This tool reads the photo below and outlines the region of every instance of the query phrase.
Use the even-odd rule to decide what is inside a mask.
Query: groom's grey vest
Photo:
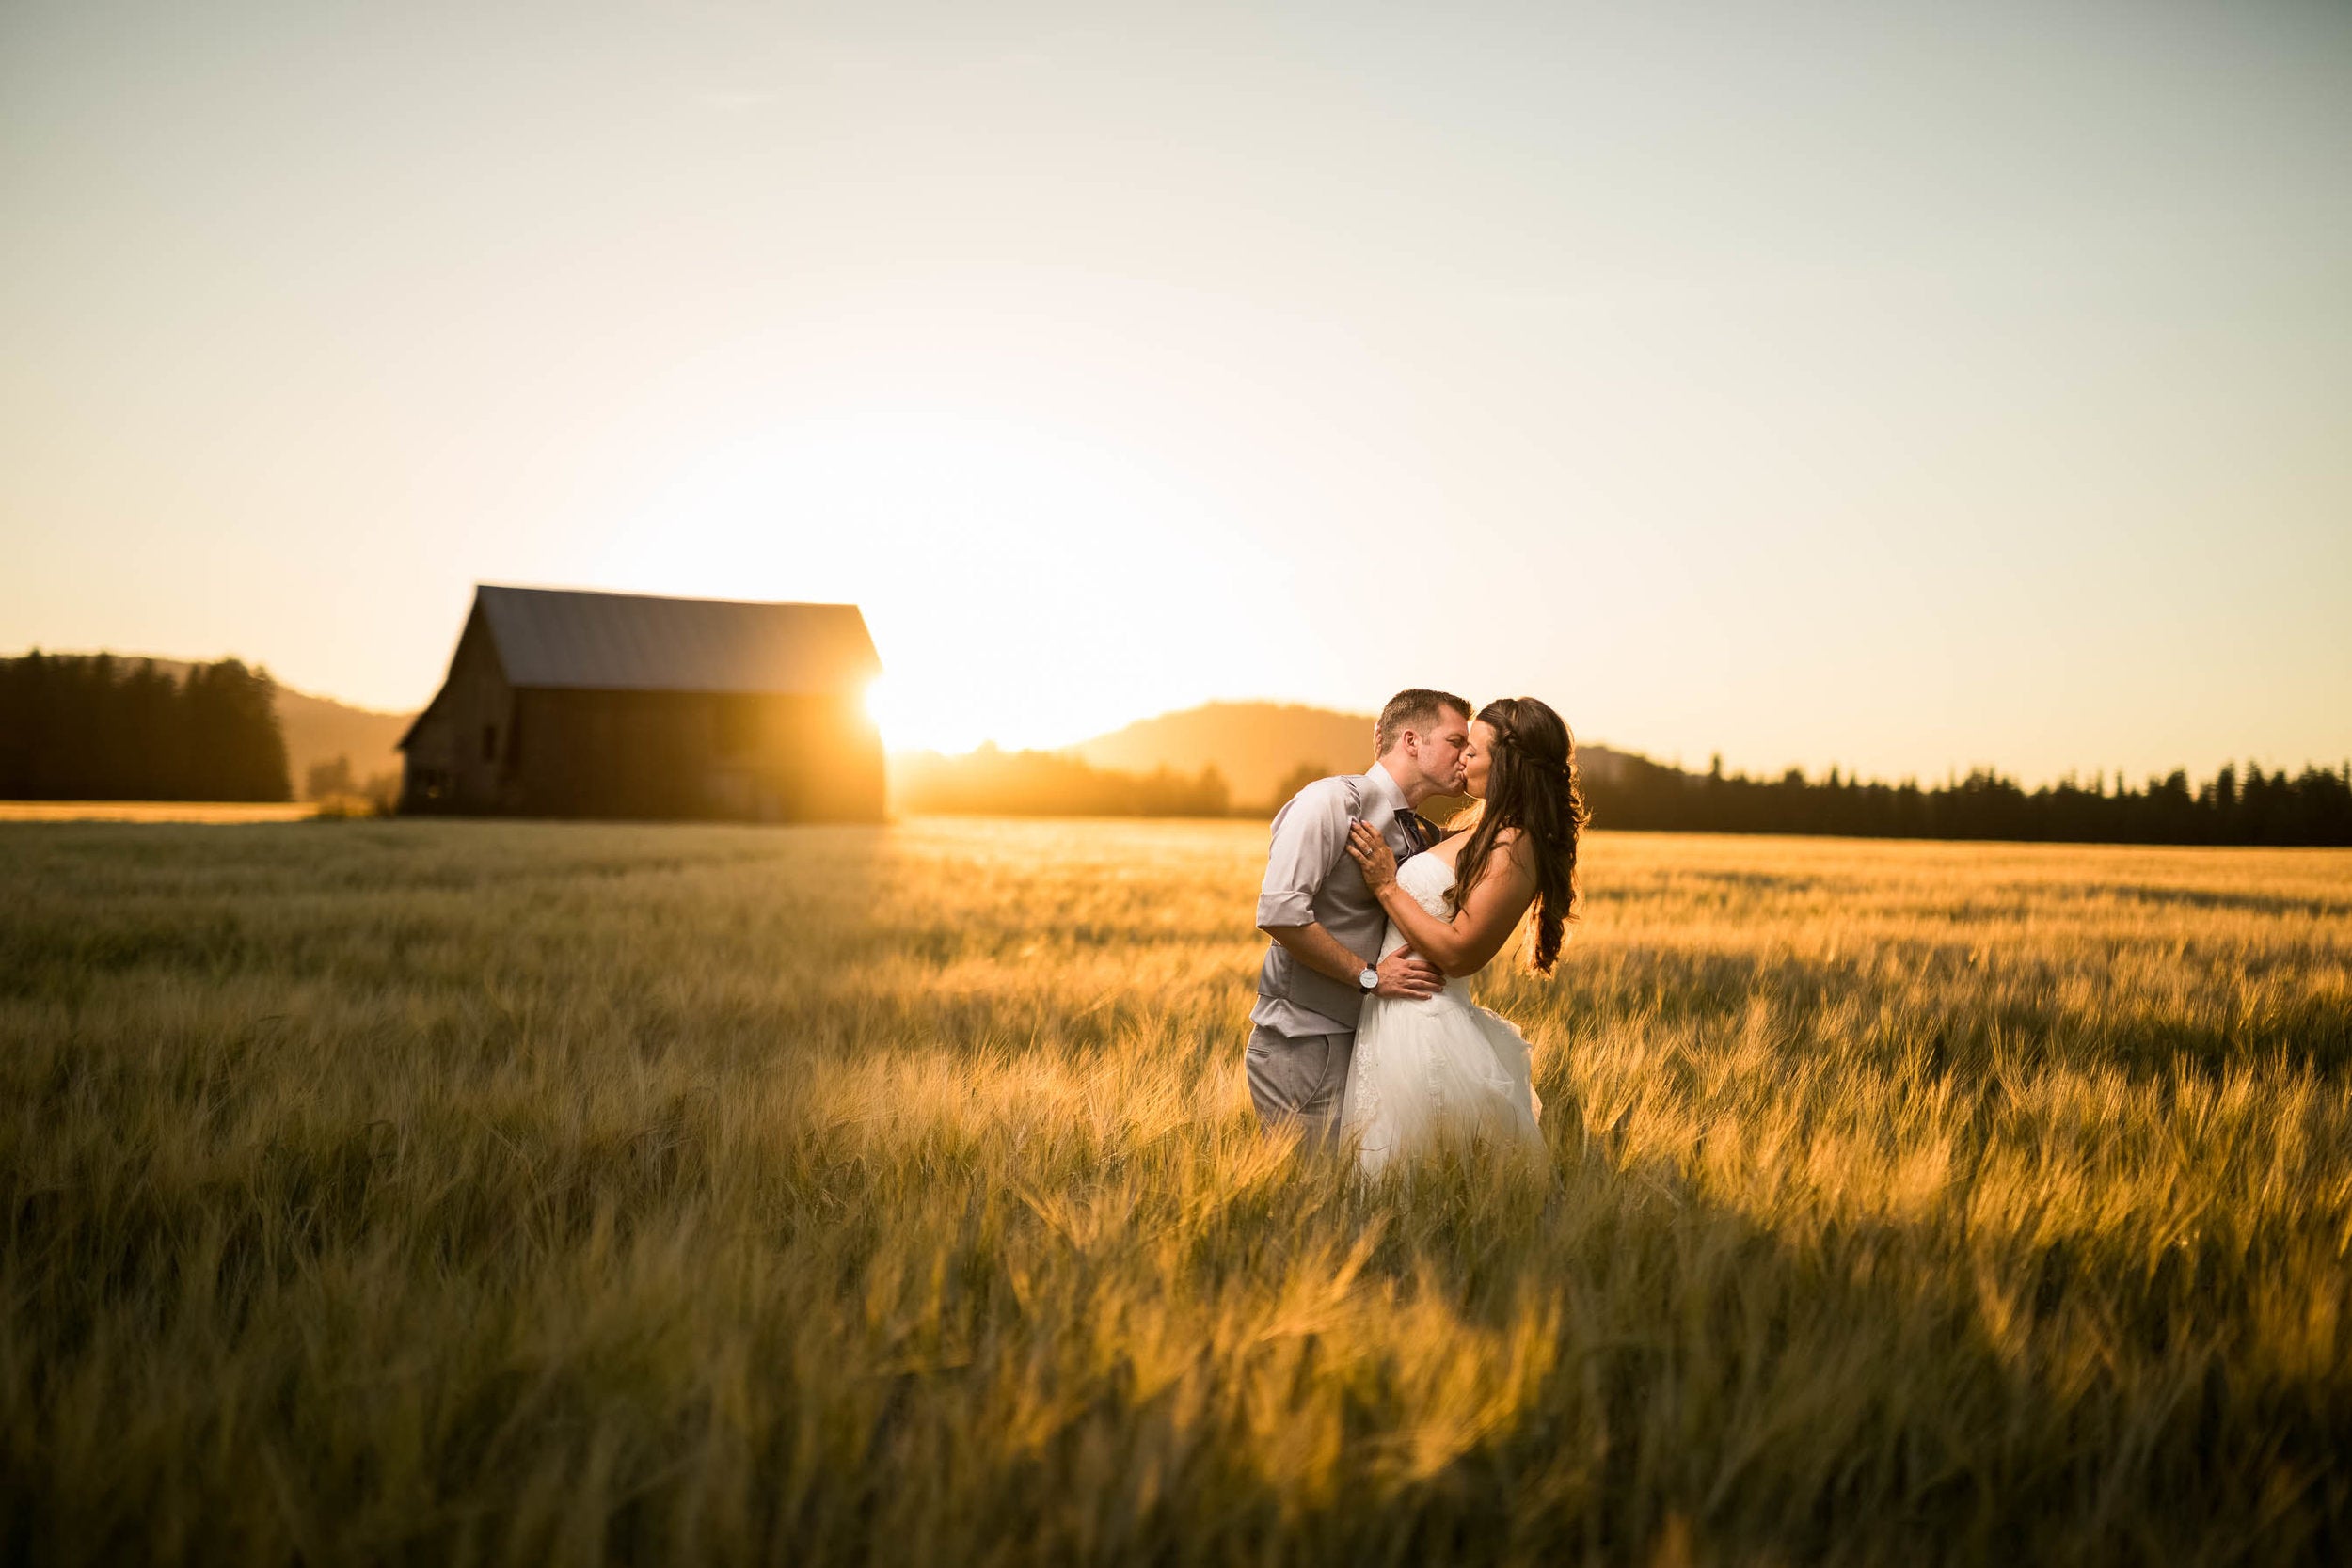
[[[1310,917],[1368,963],[1376,961],[1387,923],[1385,912],[1366,886],[1359,868],[1345,850],[1347,819],[1360,817],[1375,827],[1400,861],[1414,852],[1414,846],[1396,817],[1393,804],[1362,775],[1323,779],[1306,786],[1275,817],[1270,835],[1279,848],[1293,813],[1308,812],[1318,851],[1328,845],[1330,859],[1310,896]],[[1336,981],[1305,967],[1279,944],[1270,942],[1260,974],[1257,995],[1283,999],[1353,1031],[1365,995],[1359,985]],[[1270,900],[1261,897],[1260,925],[1304,924],[1303,918],[1269,919],[1268,913],[1295,915],[1298,911],[1270,910]]]

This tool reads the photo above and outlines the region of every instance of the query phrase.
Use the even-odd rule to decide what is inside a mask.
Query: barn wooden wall
[[[857,697],[748,695],[510,688],[478,610],[462,635],[445,688],[409,739],[403,813],[611,818],[769,821],[879,821],[884,813],[883,756],[879,736]]]

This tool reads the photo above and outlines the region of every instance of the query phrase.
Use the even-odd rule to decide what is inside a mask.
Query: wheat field
[[[1553,1170],[1536,1179],[1449,1161],[1374,1190],[1255,1130],[1241,1080],[1261,824],[914,821],[874,830],[350,821],[234,827],[39,824],[0,827],[0,1548],[10,1561],[312,1562],[2280,1562],[2352,1550],[2352,855],[2340,852],[2104,849],[1593,834],[1587,912],[1554,979],[1495,968],[1479,989],[1531,1036]]]

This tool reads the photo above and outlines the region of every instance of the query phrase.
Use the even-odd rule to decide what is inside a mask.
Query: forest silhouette
[[[2307,767],[2300,775],[2225,765],[2200,784],[2180,768],[2141,787],[2066,780],[2031,790],[1994,770],[1979,769],[1934,787],[1853,780],[1836,769],[1820,781],[1793,769],[1777,779],[1753,779],[1717,768],[1699,775],[1630,753],[1595,750],[1597,765],[1583,768],[1581,784],[1596,827],[1625,830],[1930,839],[2300,847],[2352,846],[2352,772]],[[982,750],[961,756],[898,759],[893,798],[901,810],[929,813],[1033,816],[1266,816],[1308,783],[1341,769],[1306,764],[1282,780],[1271,800],[1227,807],[1227,789],[1213,765],[1192,779],[1167,767],[1146,776],[1096,768],[1064,753]]]
[[[1582,786],[1596,825],[1609,829],[1873,837],[2239,846],[2352,846],[2352,768],[2308,766],[2298,774],[2227,763],[2200,783],[2181,768],[2137,787],[2101,776],[2087,785],[2071,778],[2030,790],[1991,768],[1931,786],[1857,780],[1836,768],[1820,780],[1792,768],[1777,778],[1753,778],[1714,766],[1701,774],[1603,746],[1582,747]],[[34,654],[0,660],[0,800],[283,801],[292,798],[288,755],[270,675],[232,658],[187,667],[183,678],[152,659]],[[892,759],[891,801],[899,813],[1051,816],[1245,816],[1268,815],[1311,779],[1358,768],[1303,760],[1277,777],[1272,729],[1282,728],[1297,750],[1353,751],[1368,740],[1370,718],[1268,705],[1212,705],[1141,723],[1071,752],[1005,751],[991,745],[959,756],[922,752]],[[1104,754],[1159,758],[1150,768],[1099,766]],[[1194,768],[1168,759],[1170,746],[1217,757]],[[1252,786],[1241,800],[1224,764]]]
[[[900,811],[953,815],[1119,816],[1225,816],[1234,815],[1228,784],[1214,763],[1188,776],[1166,766],[1145,772],[1099,768],[1066,753],[1033,751],[1003,751],[990,744],[953,757],[935,752],[906,753],[892,759],[890,785],[893,802]]]
[[[38,652],[0,661],[0,800],[284,801],[292,798],[289,766],[271,676],[234,658],[192,666],[181,679],[148,659],[123,660],[111,655],[49,656]]]
[[[2352,763],[2337,772],[2308,765],[2299,775],[2226,764],[2199,784],[2183,768],[2134,789],[2118,777],[2084,784],[2071,778],[2031,790],[1992,769],[1977,769],[1934,787],[1854,780],[1834,768],[1826,779],[1810,780],[1794,768],[1776,780],[1724,774],[1718,757],[1706,774],[1695,774],[1630,753],[1615,752],[1605,769],[1588,769],[1583,789],[1596,825],[1618,829],[1877,837],[2247,846],[2352,846]]]

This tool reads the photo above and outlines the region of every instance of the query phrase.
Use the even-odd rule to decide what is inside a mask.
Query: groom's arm
[[[1305,967],[1344,984],[1355,985],[1368,959],[1346,947],[1319,924],[1311,921],[1302,927],[1260,927],[1270,939],[1281,945]]]
[[[1268,864],[1257,910],[1257,927],[1309,969],[1343,984],[1354,985],[1372,958],[1351,951],[1313,917],[1312,900],[1324,878],[1340,860],[1353,816],[1353,802],[1342,779],[1312,783],[1284,806],[1272,826]],[[1377,965],[1381,977],[1378,994],[1389,996],[1428,996],[1444,983],[1441,974],[1406,949]]]
[[[1354,953],[1316,921],[1298,927],[1260,927],[1262,930],[1305,966],[1340,982],[1355,986],[1369,959]],[[1400,949],[1375,966],[1380,978],[1374,994],[1390,998],[1406,997],[1423,998],[1435,995],[1444,983],[1444,974],[1407,947]]]

